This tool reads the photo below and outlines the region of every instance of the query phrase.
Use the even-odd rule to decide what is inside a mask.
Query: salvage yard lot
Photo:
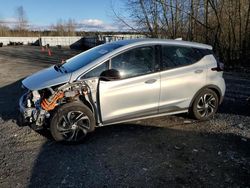
[[[17,47],[0,47],[0,155],[0,187],[137,187],[160,187],[164,186],[181,187],[250,187],[250,77],[249,73],[226,72],[225,76],[227,88],[226,94],[223,104],[214,118],[208,121],[193,121],[185,115],[171,116],[151,119],[129,123],[109,126],[96,129],[94,133],[88,136],[87,140],[82,145],[64,145],[56,143],[47,134],[35,132],[28,127],[18,127],[16,123],[18,104],[18,99],[22,93],[21,86],[21,80],[30,74],[66,59],[80,52],[75,50],[52,48],[52,56],[48,56],[48,52],[41,51],[40,47],[21,46]]]

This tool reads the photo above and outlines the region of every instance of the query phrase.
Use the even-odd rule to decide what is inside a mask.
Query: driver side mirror
[[[120,72],[118,70],[114,69],[110,69],[103,71],[100,75],[100,80],[104,81],[108,81],[121,79]]]

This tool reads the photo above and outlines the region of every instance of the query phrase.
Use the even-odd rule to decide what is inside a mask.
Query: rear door
[[[161,60],[162,64],[161,81],[161,88],[160,97],[159,112],[169,112],[183,110],[187,110],[192,99],[198,90],[202,88],[206,83],[206,74],[207,70],[201,50],[189,47],[177,46],[162,46],[162,56]]]
[[[108,124],[112,123],[154,114],[158,113],[158,109],[160,90],[160,73],[155,71],[155,55],[153,46],[143,46],[145,47],[140,47],[129,50],[118,55],[111,59],[111,68],[118,70],[120,72],[121,78],[120,80],[110,81],[100,81],[99,86],[99,97],[100,109],[103,123]]]

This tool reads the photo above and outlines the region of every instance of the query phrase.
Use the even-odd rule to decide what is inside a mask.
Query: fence
[[[114,41],[128,39],[142,38],[146,37],[144,35],[130,34],[127,34],[123,35],[96,35],[85,37],[77,36],[73,37],[55,36],[48,37],[50,36],[42,37],[0,37],[0,42],[3,46],[10,45],[21,44],[26,45],[30,44],[42,46],[48,45],[51,46],[59,46],[57,45],[64,46],[69,46],[76,45],[80,46],[83,45],[87,47],[93,47],[99,44],[106,43]]]

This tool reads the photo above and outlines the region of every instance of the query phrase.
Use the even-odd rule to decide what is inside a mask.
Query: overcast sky
[[[16,7],[23,6],[27,16],[30,25],[35,28],[45,28],[51,25],[56,23],[60,19],[64,20],[68,20],[69,18],[74,19],[77,23],[81,23],[86,30],[120,30],[113,22],[111,7],[110,9],[112,3],[117,10],[122,7],[122,0],[0,0],[0,22],[14,22],[16,18]]]

